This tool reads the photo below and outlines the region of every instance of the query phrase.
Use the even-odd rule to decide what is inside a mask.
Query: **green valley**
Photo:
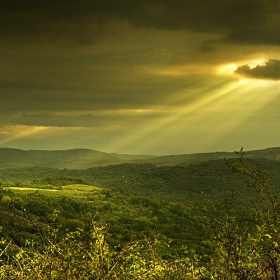
[[[2,254],[8,258],[13,257],[6,249],[7,244],[13,244],[15,252],[22,250],[31,242],[38,245],[35,252],[50,250],[44,244],[50,244],[50,230],[55,232],[55,243],[71,234],[85,233],[81,245],[89,243],[94,221],[94,228],[101,229],[102,238],[106,236],[106,243],[113,253],[124,252],[132,243],[143,248],[139,244],[144,240],[156,240],[157,255],[162,263],[168,261],[173,269],[177,262],[183,270],[177,275],[178,279],[215,279],[206,277],[205,271],[212,259],[218,262],[214,269],[223,269],[226,275],[234,275],[233,271],[225,266],[226,258],[238,271],[244,269],[233,262],[231,252],[227,251],[226,256],[220,259],[219,250],[229,250],[225,242],[233,242],[232,253],[248,258],[251,254],[243,252],[236,244],[243,238],[246,245],[242,250],[252,250],[250,243],[254,242],[263,249],[271,245],[265,237],[269,235],[275,250],[278,248],[278,240],[272,233],[279,232],[270,215],[278,215],[277,193],[280,187],[280,161],[278,161],[278,149],[274,148],[265,152],[258,152],[259,158],[254,152],[231,154],[232,159],[211,159],[204,161],[197,160],[208,156],[196,155],[197,162],[190,163],[188,160],[174,165],[174,156],[171,165],[148,162],[124,162],[117,164],[99,166],[83,169],[68,169],[63,165],[59,167],[35,166],[41,152],[32,151],[34,162],[30,161],[29,166],[25,164],[8,166],[0,169],[1,186],[0,197],[0,217],[2,241]],[[197,261],[197,276],[190,278],[188,262],[190,258]],[[260,256],[252,261],[252,265],[260,265],[264,258]],[[12,162],[13,158],[8,157],[2,162]],[[267,207],[275,213],[265,214]],[[175,275],[170,272],[170,280]],[[67,279],[54,277],[49,279]],[[274,256],[269,250],[265,252]],[[156,276],[150,279],[161,279]],[[62,161],[67,162],[67,156]],[[150,161],[151,157],[144,160]]]

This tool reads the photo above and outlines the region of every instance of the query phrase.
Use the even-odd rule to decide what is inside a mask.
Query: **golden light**
[[[229,63],[225,64],[219,65],[216,69],[217,74],[231,75],[234,74],[235,70],[239,67],[243,65],[248,65],[250,68],[254,68],[259,65],[263,65],[266,63],[267,59],[268,58],[258,58],[260,59],[247,60],[243,60]]]
[[[47,127],[41,126],[32,126],[20,125],[17,125],[13,126],[7,126],[2,129],[1,133],[4,139],[0,140],[0,145],[3,145],[11,142],[15,140],[20,139],[27,137],[31,135],[37,134],[47,129]]]
[[[225,83],[199,86],[196,90],[197,98],[190,100],[186,97],[191,93],[189,89],[172,94],[176,106],[170,106],[169,110],[165,111],[161,119],[156,119],[148,123],[138,124],[130,134],[126,135],[114,143],[111,149],[116,150],[124,150],[128,146],[136,145],[143,146],[163,142],[170,143],[170,141],[179,142],[188,141],[181,136],[184,135],[190,135],[207,150],[207,147],[211,147],[214,142],[218,143],[229,134],[241,127],[253,116],[275,99],[278,95],[278,83],[274,82],[261,80],[240,78],[236,75]],[[238,64],[228,64],[219,68],[219,71],[227,75],[232,74],[235,70]],[[260,64],[263,60],[255,60],[250,62],[251,66]]]
[[[202,78],[189,88],[170,93],[162,103],[166,105],[145,108],[127,109],[87,112],[82,112],[97,116],[101,119],[109,115],[112,119],[108,118],[106,125],[89,129],[85,133],[99,134],[110,132],[106,135],[112,135],[113,139],[109,140],[99,147],[104,151],[121,152],[126,151],[128,147],[138,147],[134,150],[146,150],[150,147],[165,143],[177,145],[183,147],[185,143],[193,146],[198,145],[200,151],[209,150],[215,143],[219,143],[233,132],[237,132],[254,116],[279,96],[279,82],[241,77],[234,73],[238,66],[247,64],[251,67],[262,64],[264,60],[259,59],[246,62],[230,63],[211,70],[217,75],[212,75],[213,79],[206,80]],[[0,145],[9,143],[15,140],[31,136],[42,137],[49,135],[62,136],[66,132],[73,131],[73,136],[75,131],[87,128],[31,126],[6,126],[1,132],[2,138]],[[187,68],[174,69],[173,75],[183,75]],[[81,112],[77,111],[70,114],[79,116]],[[165,71],[162,76],[168,75]],[[160,71],[155,74],[160,76]]]

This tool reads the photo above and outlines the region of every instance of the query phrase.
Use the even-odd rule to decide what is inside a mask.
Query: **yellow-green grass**
[[[56,189],[51,189],[39,188],[33,187],[35,188],[29,187],[5,187],[4,189],[8,190],[23,191],[59,191]]]
[[[51,195],[60,196],[84,196],[88,194],[94,194],[98,193],[104,189],[104,188],[96,186],[79,184],[74,184],[70,185],[67,185],[59,187],[55,189],[50,188],[26,187],[5,187],[5,189],[14,191],[18,191],[23,192],[21,191],[30,192],[38,192]]]
[[[64,190],[72,190],[88,192],[89,191],[102,191],[104,188],[96,186],[80,184],[73,184],[69,185],[66,185],[61,187],[63,191]]]

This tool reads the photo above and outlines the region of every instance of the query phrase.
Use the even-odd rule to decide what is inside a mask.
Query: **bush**
[[[25,242],[25,246],[19,247],[4,239],[0,240],[1,250],[1,256],[0,279],[68,279],[173,279],[190,279],[186,277],[190,274],[192,269],[183,260],[180,264],[180,261],[163,260],[160,253],[165,245],[156,240],[144,240],[129,243],[123,248],[118,247],[114,249],[110,248],[106,241],[106,229],[92,221],[92,230],[86,233],[80,228],[75,231],[67,232],[62,238],[60,235],[60,228],[55,222],[53,226],[49,226],[43,231],[37,231],[38,243],[31,240]]]

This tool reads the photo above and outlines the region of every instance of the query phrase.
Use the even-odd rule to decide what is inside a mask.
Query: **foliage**
[[[86,229],[89,222],[88,213],[92,213],[100,224],[108,224],[108,234],[107,239],[110,245],[114,246],[120,244],[133,240],[140,239],[147,237],[151,238],[156,234],[163,235],[172,240],[170,245],[173,249],[180,250],[181,245],[196,247],[201,237],[199,233],[201,227],[196,218],[200,206],[191,205],[183,203],[172,202],[144,195],[131,193],[123,190],[99,188],[87,185],[68,185],[57,189],[31,188],[26,188],[24,186],[19,190],[7,187],[0,192],[0,200],[2,196],[4,201],[0,205],[0,223],[3,227],[2,235],[10,238],[19,245],[24,244],[24,241],[33,231],[28,222],[18,215],[16,209],[20,210],[24,208],[27,214],[33,218],[37,223],[42,224],[49,223],[52,212],[55,208],[60,211],[59,221],[63,229],[69,228],[73,229],[78,227]],[[3,203],[7,200],[10,203]]]
[[[239,163],[233,160],[225,160],[228,167],[234,172],[248,177],[247,186],[259,195],[250,197],[251,207],[246,208],[243,212],[243,219],[237,218],[232,201],[227,198],[223,209],[221,206],[219,208],[213,207],[215,211],[215,215],[214,223],[216,227],[212,233],[212,239],[204,243],[212,253],[208,268],[208,275],[209,279],[279,279],[280,252],[279,249],[279,202],[276,188],[270,184],[270,181],[265,172],[246,166],[244,156],[243,150],[239,151],[240,159]]]
[[[85,232],[81,229],[67,232],[64,236],[60,237],[59,233],[60,228],[56,222],[57,217],[57,213],[54,214],[53,226],[47,226],[45,230],[40,230],[35,224],[37,231],[38,239],[36,243],[34,240],[27,240],[24,246],[20,247],[7,240],[3,239],[0,242],[1,249],[0,258],[1,265],[0,270],[0,279],[91,279],[187,279],[193,272],[193,268],[185,262],[175,262],[171,260],[163,260],[160,254],[163,246],[167,246],[157,240],[145,240],[129,243],[123,248],[118,247],[112,250],[106,241],[106,232],[104,227],[99,226],[92,219],[92,227],[90,231]],[[22,215],[27,216],[23,212]]]
[[[50,176],[28,183],[15,180],[18,188],[33,187],[35,190],[17,191],[11,188],[3,180],[0,192],[0,221],[2,226],[0,279],[205,279],[229,279],[236,280],[247,279],[266,280],[279,279],[280,260],[279,241],[279,209],[278,190],[272,182],[277,182],[276,164],[266,160],[245,160],[244,153],[241,149],[238,153],[239,158],[225,160],[227,168],[221,168],[221,161],[216,161],[187,166],[159,167],[147,164],[128,164],[78,171],[62,170],[59,176]],[[102,188],[77,184],[89,182],[92,178],[97,178]],[[265,171],[258,168],[264,166],[273,176],[271,181]],[[52,190],[43,191],[45,184],[51,185]],[[241,184],[243,177],[247,178],[245,186]],[[58,209],[60,213],[51,214]],[[204,200],[199,192],[203,192]],[[93,213],[94,219],[88,214]]]

